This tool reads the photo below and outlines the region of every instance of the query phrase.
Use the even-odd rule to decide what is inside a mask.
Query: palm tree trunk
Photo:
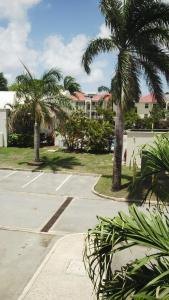
[[[113,191],[117,191],[121,189],[121,183],[122,165],[122,160],[123,142],[123,132],[124,128],[123,111],[121,103],[119,102],[117,105],[117,109],[115,123],[115,144],[114,155],[113,172],[112,189]]]
[[[34,158],[35,162],[39,162],[40,160],[39,150],[40,146],[40,130],[39,125],[35,120],[34,129]]]

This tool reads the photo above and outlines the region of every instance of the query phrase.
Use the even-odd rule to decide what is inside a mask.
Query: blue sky
[[[92,72],[90,76],[86,75],[81,65],[81,57],[90,39],[100,36],[108,36],[109,32],[104,24],[104,20],[99,10],[99,0],[7,0],[0,0],[0,71],[4,72],[10,82],[14,80],[16,75],[20,74],[23,70],[19,60],[20,58],[36,76],[40,76],[40,74],[52,67],[58,67],[63,73],[63,75],[72,75],[79,81],[84,91],[89,92],[95,92],[100,85],[105,85],[109,86],[111,78],[115,69],[115,56],[111,55],[100,55],[94,61],[92,68]],[[142,82],[142,90],[143,94],[147,94],[147,89]],[[165,85],[165,91],[168,89]]]

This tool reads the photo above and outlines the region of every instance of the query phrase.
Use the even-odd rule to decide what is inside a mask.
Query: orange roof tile
[[[151,93],[151,94],[144,96],[140,97],[139,103],[157,103],[157,99],[156,101],[154,94]]]

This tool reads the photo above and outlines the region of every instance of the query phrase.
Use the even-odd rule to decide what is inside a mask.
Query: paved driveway
[[[116,215],[119,210],[127,210],[127,204],[123,203],[118,203],[108,200],[99,198],[90,191],[98,178],[97,176],[84,176],[69,174],[62,174],[40,173],[4,170],[0,170],[0,237],[1,241],[0,246],[0,276],[1,280],[0,287],[0,299],[7,300],[16,300],[29,280],[56,240],[60,237],[68,233],[86,232],[88,228],[92,227],[97,223],[96,215],[112,216]],[[47,225],[48,231],[45,233],[40,231]]]

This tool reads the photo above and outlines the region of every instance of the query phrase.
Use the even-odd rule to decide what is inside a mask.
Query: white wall
[[[164,133],[169,136],[169,132],[155,132],[151,131],[147,132],[143,131],[128,131],[127,134],[127,163],[126,161],[127,166],[133,165],[133,158],[135,157],[137,165],[140,166],[141,166],[140,150],[143,145],[153,145],[154,140],[155,136],[162,134],[164,134]]]
[[[7,122],[8,116],[8,110],[4,109],[0,109],[0,147],[7,147],[8,130],[8,120]]]

